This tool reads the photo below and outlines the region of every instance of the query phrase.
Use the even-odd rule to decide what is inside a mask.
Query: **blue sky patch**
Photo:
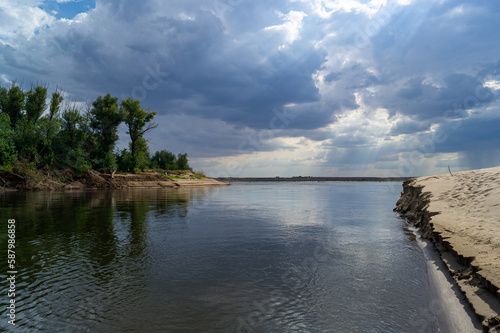
[[[96,4],[94,0],[84,0],[80,1],[74,1],[59,3],[56,1],[48,1],[39,7],[59,19],[65,18],[66,19],[73,19],[77,15],[81,13],[87,12],[94,8],[95,8]]]

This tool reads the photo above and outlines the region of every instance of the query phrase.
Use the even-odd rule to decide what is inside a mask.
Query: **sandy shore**
[[[499,296],[500,278],[500,167],[413,179],[405,182],[403,192],[395,210],[405,216],[421,230],[424,237],[431,239],[440,252],[441,257],[470,303],[486,331],[500,332],[500,300]]]
[[[464,299],[463,294],[431,241],[420,237],[417,241],[423,252],[426,262],[429,279],[430,294],[432,299],[430,306],[430,310],[436,318],[441,333],[480,333],[483,331],[481,323],[475,314],[470,304]],[[422,331],[426,331],[424,326]]]

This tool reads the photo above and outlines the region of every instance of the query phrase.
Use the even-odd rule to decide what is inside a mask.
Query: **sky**
[[[108,93],[120,98],[141,99],[141,105],[157,111],[156,121],[160,126],[148,135],[151,152],[164,149],[177,153],[188,153],[191,167],[213,177],[302,176],[420,176],[482,168],[500,166],[500,1],[418,0],[152,0],[130,1],[106,0],[0,0],[0,85],[7,86],[14,81],[27,87],[41,81],[63,91],[66,101],[83,106],[86,101]],[[122,127],[117,149],[127,148],[128,138]]]

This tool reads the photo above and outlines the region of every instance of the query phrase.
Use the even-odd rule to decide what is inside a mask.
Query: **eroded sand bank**
[[[405,182],[403,192],[395,210],[407,218],[421,230],[424,237],[429,238],[437,247],[443,260],[471,304],[486,330],[493,332],[500,332],[500,300],[499,296],[500,278],[500,167],[413,179]]]

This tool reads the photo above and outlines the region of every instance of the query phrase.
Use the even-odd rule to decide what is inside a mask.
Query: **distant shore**
[[[305,177],[300,176],[296,177],[229,177],[217,178],[217,180],[224,182],[291,182],[345,182],[349,181],[356,182],[360,182],[364,181],[369,182],[379,182],[392,181],[401,182],[410,179],[409,177],[315,177],[307,176]]]
[[[189,171],[165,172],[143,172],[134,174],[112,173],[105,173],[92,170],[86,171],[79,175],[69,170],[57,172],[43,172],[37,170],[21,175],[4,171],[0,171],[0,191],[54,191],[77,190],[116,189],[141,188],[170,188],[204,186],[226,186],[229,184],[199,174],[195,174]]]
[[[438,250],[443,261],[479,318],[485,331],[490,332],[500,332],[500,327],[500,167],[435,176],[412,179],[404,182],[402,195],[394,209],[420,229],[423,237],[432,241]]]

